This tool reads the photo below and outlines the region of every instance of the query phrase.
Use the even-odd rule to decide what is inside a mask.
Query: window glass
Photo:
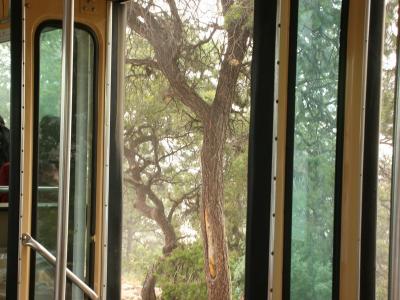
[[[376,300],[384,300],[388,299],[389,291],[389,265],[391,209],[392,171],[393,143],[393,137],[394,109],[396,81],[396,66],[397,60],[396,49],[398,33],[398,1],[393,0],[385,1],[384,46],[382,57],[381,105],[379,151],[378,186],[376,252]]]
[[[244,299],[244,280],[247,186],[247,166],[250,99],[250,72],[252,48],[253,1],[235,1],[201,0],[197,1],[177,0],[173,1],[132,1],[128,10],[126,48],[126,85],[124,119],[124,177],[122,271],[122,299],[155,299],[161,295],[163,299],[201,300],[206,299]]]
[[[341,1],[299,0],[297,42],[295,98],[294,141],[293,174],[292,219],[290,283],[290,299],[331,299],[332,293],[332,275],[333,241],[335,172],[337,121],[337,109],[341,8]]]
[[[8,221],[8,202],[9,198],[8,194],[9,186],[10,142],[10,104],[11,62],[10,43],[8,39],[9,35],[9,29],[0,29],[0,299],[5,298],[6,286],[6,276],[7,254]]]
[[[90,212],[92,192],[93,112],[94,99],[93,94],[94,86],[94,42],[92,36],[86,31],[79,29],[75,29],[74,38],[74,72],[71,153],[70,206],[68,245],[68,258],[67,267],[83,280],[88,281],[89,277],[88,271],[90,240]],[[61,47],[62,33],[61,29],[53,27],[45,27],[40,31],[39,42],[39,65],[38,76],[39,83],[37,117],[37,146],[36,177],[34,183],[34,210],[33,225],[35,238],[52,253],[56,255],[57,233],[59,148],[60,142],[60,106],[61,84]],[[34,279],[34,299],[51,299],[53,295],[55,268],[45,261],[38,253],[35,258]],[[67,299],[83,299],[83,294],[78,288],[68,283],[67,292]]]

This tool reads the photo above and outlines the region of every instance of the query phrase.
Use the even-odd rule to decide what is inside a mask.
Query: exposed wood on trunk
[[[227,126],[223,123],[228,121],[220,118],[208,123],[204,133],[203,146],[201,154],[202,178],[201,224],[204,244],[206,280],[208,289],[208,299],[217,300],[231,299],[231,286],[228,254],[226,241],[223,205],[223,154],[226,130]]]

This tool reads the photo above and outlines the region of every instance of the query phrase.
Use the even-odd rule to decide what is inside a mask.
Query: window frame
[[[298,18],[299,10],[299,0],[290,0],[289,48],[287,100],[286,141],[285,158],[284,201],[283,250],[282,295],[282,299],[289,300],[291,292],[291,260],[292,248],[291,244],[292,236],[293,185],[295,122],[297,59]],[[337,101],[336,142],[335,159],[333,229],[332,270],[332,299],[339,299],[340,287],[340,264],[341,242],[342,184],[343,165],[345,102],[346,72],[347,54],[348,19],[349,11],[349,0],[342,0],[340,21],[339,38],[339,57],[338,68]]]
[[[92,93],[93,97],[92,110],[93,119],[92,128],[92,151],[91,164],[92,168],[91,173],[91,194],[90,207],[88,211],[89,226],[88,233],[89,244],[87,264],[88,275],[85,279],[90,287],[94,288],[94,275],[93,277],[95,258],[95,242],[93,237],[96,233],[96,206],[99,205],[96,200],[97,180],[97,158],[98,132],[99,96],[98,92],[99,78],[98,70],[99,58],[99,40],[94,30],[86,24],[75,22],[73,28],[82,30],[89,34],[93,43],[93,80]],[[35,238],[36,226],[37,202],[38,158],[38,150],[39,146],[38,142],[39,122],[40,80],[40,38],[44,29],[50,27],[62,30],[62,21],[53,19],[43,21],[36,27],[34,35],[34,49],[33,88],[34,92],[33,99],[34,103],[33,116],[33,149],[32,166],[33,170],[32,177],[32,199],[31,222],[31,227],[32,237]],[[31,251],[29,274],[30,279],[29,284],[29,298],[34,300],[35,284],[34,278],[35,272],[36,253]],[[74,84],[75,86],[76,75],[74,75]]]

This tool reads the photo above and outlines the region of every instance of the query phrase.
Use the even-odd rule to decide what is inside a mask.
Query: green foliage
[[[174,250],[171,255],[159,260],[156,272],[157,279],[162,291],[162,300],[203,300],[207,299],[206,283],[204,276],[204,262],[202,246],[199,242],[194,244],[181,246]]]
[[[381,155],[379,161],[379,177],[378,192],[377,215],[377,222],[376,269],[376,300],[384,300],[388,299],[389,258],[390,240],[390,224],[391,190],[391,177],[392,157],[389,155]]]
[[[245,261],[244,248],[239,252],[236,255],[233,253],[230,254],[230,266],[231,270],[232,286],[233,300],[242,300],[244,296],[245,269]]]
[[[162,289],[162,300],[196,300],[207,299],[207,294],[204,276],[203,264],[204,260],[203,255],[203,249],[200,241],[193,244],[179,246],[171,255],[165,258],[160,258],[157,265],[156,274],[160,288]],[[239,300],[243,299],[244,293],[245,259],[243,244],[242,242],[242,250],[236,253],[231,253],[230,260],[230,264],[232,280],[232,284],[233,300]]]
[[[224,20],[224,27],[227,29],[231,26],[235,24],[240,20],[243,18],[246,18],[244,22],[247,29],[252,30],[253,26],[254,6],[254,5],[253,1],[237,1],[232,4],[229,8],[225,15]]]

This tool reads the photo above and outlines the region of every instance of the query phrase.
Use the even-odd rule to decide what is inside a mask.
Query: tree
[[[204,23],[193,8],[194,2],[167,0],[165,1],[131,1],[128,19],[129,30],[142,39],[139,43],[145,43],[149,51],[143,57],[127,57],[127,63],[137,68],[141,68],[149,76],[157,72],[162,75],[168,85],[165,98],[180,102],[187,108],[191,118],[201,126],[202,139],[201,154],[201,179],[200,223],[203,239],[204,263],[208,295],[208,299],[231,299],[231,284],[225,228],[224,205],[224,179],[225,147],[233,105],[241,108],[239,82],[240,74],[249,67],[245,61],[250,43],[250,25],[252,6],[249,0],[221,0],[221,14],[215,16],[215,22]],[[220,18],[224,19],[224,24],[220,24]]]
[[[193,143],[193,139],[186,131],[180,134],[176,127],[180,125],[170,116],[156,120],[154,116],[160,116],[154,110],[158,109],[164,105],[148,107],[141,102],[142,107],[152,110],[152,113],[132,118],[131,122],[126,122],[125,143],[125,154],[127,159],[126,176],[125,181],[134,187],[135,194],[133,206],[146,218],[155,222],[161,230],[164,239],[162,251],[164,257],[169,256],[178,245],[179,238],[174,221],[175,214],[183,203],[186,208],[186,213],[194,208],[197,212],[199,198],[198,171],[191,169],[192,173],[187,174],[194,154],[190,147]],[[149,270],[146,276],[141,294],[143,299],[156,299],[155,292],[157,261]],[[168,166],[171,160],[179,163],[180,169]],[[162,110],[169,110],[167,106]],[[135,116],[139,111],[135,109]]]
[[[293,183],[292,233],[291,252],[291,296],[295,299],[331,299],[332,277],[333,243],[333,226],[337,119],[337,107],[341,8],[340,1],[324,1],[305,0],[299,2],[297,45],[295,117],[294,132]]]

